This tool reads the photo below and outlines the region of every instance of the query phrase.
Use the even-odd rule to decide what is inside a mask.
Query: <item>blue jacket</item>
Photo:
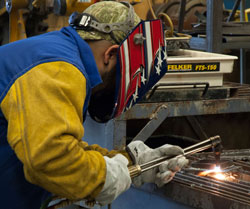
[[[42,201],[50,195],[46,190],[27,181],[24,175],[23,163],[20,160],[22,156],[17,157],[13,149],[9,144],[7,140],[7,133],[10,132],[10,135],[12,130],[8,130],[8,122],[2,108],[4,100],[17,80],[21,78],[37,66],[47,63],[60,61],[68,63],[74,66],[82,73],[86,80],[86,96],[82,112],[85,116],[87,109],[91,88],[102,82],[97,69],[95,61],[90,48],[87,43],[83,40],[72,27],[64,27],[61,31],[57,31],[48,33],[23,40],[8,44],[0,47],[0,102],[1,106],[0,113],[0,183],[0,201],[2,209],[38,209],[40,206]],[[26,176],[30,175],[27,171]],[[38,107],[30,107],[33,108],[40,108]]]

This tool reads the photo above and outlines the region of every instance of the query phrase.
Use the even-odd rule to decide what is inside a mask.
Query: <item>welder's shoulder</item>
[[[32,88],[36,87],[41,89],[47,86],[57,85],[58,86],[62,85],[66,88],[75,89],[79,89],[82,84],[86,87],[86,79],[82,72],[81,68],[84,68],[79,60],[76,55],[79,55],[72,43],[58,32],[52,32],[50,33],[34,37],[8,44],[1,49],[1,54],[6,54],[5,58],[1,55],[0,60],[2,67],[0,71],[0,105],[10,89],[18,83],[22,86],[26,84]],[[30,88],[24,88],[28,90]]]
[[[70,100],[74,97],[85,98],[86,94],[86,79],[82,73],[78,68],[71,64],[67,62],[63,61],[57,61],[53,62],[46,62],[35,66],[25,73],[17,78],[15,80],[11,85],[6,86],[4,91],[0,92],[2,93],[0,103],[1,107],[5,101],[14,101],[17,93],[21,91],[23,95],[29,95],[37,96],[41,95],[41,92],[50,92],[50,95],[55,95],[60,93],[66,95]],[[13,92],[17,92],[14,95]],[[34,94],[30,94],[31,91]]]
[[[54,82],[64,82],[64,83],[69,85],[69,87],[74,87],[74,84],[79,82],[83,82],[84,83],[86,79],[85,78],[81,71],[74,65],[66,61],[62,61],[58,60],[60,61],[47,62],[41,63],[35,66],[23,75],[22,77],[26,77],[29,79],[40,80],[43,82],[45,82],[49,80],[53,83]]]

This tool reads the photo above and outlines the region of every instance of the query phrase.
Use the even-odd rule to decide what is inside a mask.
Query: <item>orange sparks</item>
[[[229,174],[225,173],[223,173],[220,167],[215,166],[214,169],[204,171],[199,173],[198,175],[201,176],[206,176],[214,178],[218,180],[229,180],[231,181],[235,179],[235,177]]]
[[[204,171],[199,173],[199,176],[206,176],[211,173],[216,173],[221,172],[221,168],[219,166],[215,166],[214,169]]]

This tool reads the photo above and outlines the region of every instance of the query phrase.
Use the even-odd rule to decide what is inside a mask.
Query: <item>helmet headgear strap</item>
[[[115,37],[113,33],[113,31],[121,31],[125,33],[126,34],[128,34],[134,26],[134,9],[132,5],[131,5],[127,2],[120,2],[125,5],[129,8],[127,18],[124,22],[120,23],[100,23],[96,18],[91,15],[87,13],[81,13],[75,12],[70,16],[69,21],[70,26],[78,30],[81,30],[90,31],[94,29],[98,31],[106,34],[110,34],[111,38],[117,43],[119,44],[119,42]]]

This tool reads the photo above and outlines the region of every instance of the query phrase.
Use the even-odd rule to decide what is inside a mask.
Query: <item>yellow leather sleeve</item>
[[[94,197],[100,192],[105,182],[106,168],[104,159],[101,153],[92,149],[83,148],[88,147],[87,143],[81,141],[84,133],[83,122],[83,107],[86,94],[86,81],[84,76],[77,68],[70,64],[65,62],[60,61],[41,64],[35,67],[17,79],[8,92],[1,104],[1,108],[8,122],[8,142],[16,154],[23,164],[24,173],[27,180],[32,183],[38,185],[55,194],[69,199],[76,200],[84,198],[89,196]]]
[[[100,152],[103,156],[107,156],[111,158],[115,156],[117,154],[121,154],[125,156],[128,160],[129,162],[128,166],[133,165],[133,162],[128,153],[124,150],[114,150],[108,151],[108,149],[100,147],[99,145],[95,144],[91,145],[88,146],[87,144],[84,148],[86,150],[94,150]]]

